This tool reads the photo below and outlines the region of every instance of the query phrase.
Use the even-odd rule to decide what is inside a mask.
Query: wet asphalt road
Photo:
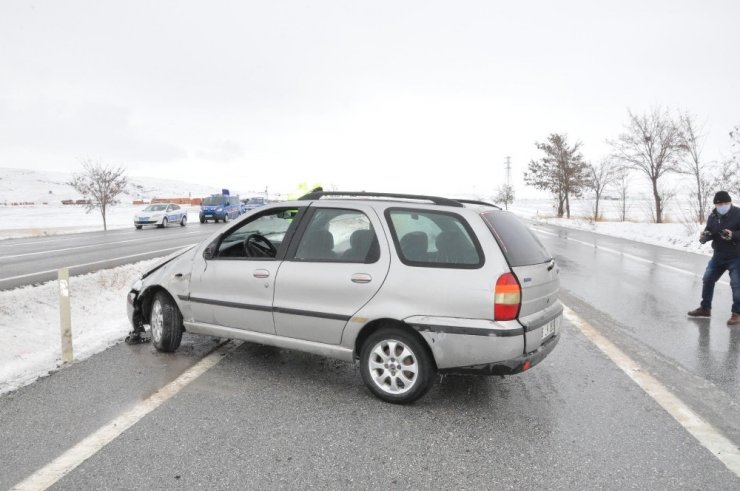
[[[25,285],[38,283],[56,279],[58,268],[69,267],[71,276],[167,255],[184,246],[200,242],[224,225],[211,223],[202,224],[195,222],[183,227],[172,225],[165,229],[147,227],[140,230],[134,228],[95,232],[34,238],[9,239],[0,241],[0,290],[10,289]]]
[[[467,376],[447,376],[424,398],[412,406],[395,406],[378,401],[364,388],[355,365],[306,354],[245,343],[224,357],[221,362],[51,487],[55,489],[302,489],[306,488],[475,489],[738,489],[740,478],[730,472],[566,321],[559,347],[543,364],[522,375],[503,379]],[[0,490],[12,486],[76,441],[92,427],[131,405],[173,374],[172,364],[190,364],[194,355],[193,342],[199,338],[185,336],[183,353],[168,356],[155,353],[150,345],[119,346],[0,399],[0,434],[2,438]],[[107,403],[103,401],[111,390],[115,396]]]
[[[559,345],[550,357],[529,372],[508,378],[447,376],[420,402],[404,408],[379,402],[364,389],[357,366],[311,355],[244,343],[218,364],[58,482],[54,489],[177,489],[348,488],[517,489],[527,487],[565,489],[740,489],[740,479],[729,471],[566,320]],[[536,230],[561,267],[562,300],[732,441],[740,443],[740,402],[738,398],[738,334],[725,325],[724,306],[729,312],[729,285],[718,285],[713,319],[700,322],[687,319],[684,313],[698,303],[700,277],[708,258],[592,234],[537,225]],[[157,354],[150,345],[117,346],[0,399],[0,489],[11,487],[118,414],[155,391],[203,356],[216,340],[186,336],[182,348],[172,355]]]
[[[672,360],[693,374],[714,384],[740,405],[740,327],[729,327],[725,324],[731,313],[732,298],[727,273],[716,286],[712,319],[691,319],[685,313],[699,306],[701,298],[702,278],[709,256],[687,253],[591,233],[548,226],[536,225],[535,230],[547,248],[555,257],[561,269],[561,285],[565,293],[580,300],[593,310],[610,317],[622,332],[637,340],[646,347]]]

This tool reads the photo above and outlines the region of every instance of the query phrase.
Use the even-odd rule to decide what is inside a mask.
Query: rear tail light
[[[507,320],[515,320],[518,316],[521,304],[521,288],[517,279],[512,273],[505,273],[500,276],[496,283],[494,297],[494,320],[504,321]]]

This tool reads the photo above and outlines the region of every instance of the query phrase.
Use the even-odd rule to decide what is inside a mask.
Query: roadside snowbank
[[[534,224],[549,224],[588,231],[605,235],[706,255],[712,255],[711,244],[702,245],[698,241],[698,236],[704,225],[686,222],[657,224],[649,222],[649,213],[645,214],[634,212],[630,215],[634,221],[617,221],[617,203],[609,202],[605,205],[604,215],[608,221],[595,222],[588,218],[592,202],[588,200],[577,200],[572,203],[571,208],[573,218],[569,219],[553,217],[552,200],[521,200],[510,207],[510,211]],[[680,210],[670,209],[674,216],[680,214]],[[630,203],[632,209],[640,208],[634,203]]]
[[[0,347],[0,395],[28,384],[60,367],[61,361],[61,343],[57,280],[46,283],[0,292],[0,333],[3,337]],[[123,340],[130,329],[127,317],[125,300],[131,284],[146,270],[158,262],[159,258],[70,278],[71,311],[73,347],[75,361],[83,360]]]
[[[16,206],[12,207],[0,206],[0,239],[41,236],[97,231],[103,231],[102,216],[96,209],[87,214],[85,205],[48,205],[46,206]],[[142,210],[146,205],[116,205],[108,209],[107,216],[107,226],[109,230],[125,228],[133,228],[133,220],[134,214]],[[199,207],[188,207],[188,220],[192,223],[198,221]]]

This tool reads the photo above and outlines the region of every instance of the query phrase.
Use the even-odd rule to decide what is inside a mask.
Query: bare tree
[[[711,191],[710,183],[705,169],[706,165],[701,156],[706,137],[703,132],[703,127],[696,122],[696,117],[686,111],[678,115],[681,134],[681,145],[683,150],[680,169],[684,173],[690,175],[695,187],[691,194],[693,199],[692,210],[694,218],[698,223],[703,223],[708,213],[709,195]]]
[[[558,217],[562,217],[564,213],[570,219],[570,197],[580,197],[587,180],[587,164],[580,152],[581,142],[577,142],[570,146],[567,141],[567,134],[550,134],[546,142],[542,143],[535,142],[536,147],[545,154],[538,160],[530,160],[529,171],[524,174],[525,183],[536,188],[552,192],[557,200],[557,209]]]
[[[106,213],[108,207],[117,203],[116,197],[123,192],[129,180],[125,175],[125,170],[121,167],[113,167],[86,159],[81,162],[83,169],[81,173],[73,175],[72,179],[68,184],[84,196],[92,198],[87,207],[88,212],[98,208],[103,218],[104,230],[107,230]]]
[[[497,188],[497,192],[493,199],[495,203],[500,203],[504,204],[506,210],[508,210],[508,205],[513,203],[515,196],[514,190],[513,186],[509,185],[503,185]]]
[[[663,217],[664,205],[659,188],[659,181],[666,173],[679,171],[679,159],[683,150],[680,131],[668,112],[655,107],[650,113],[642,115],[634,114],[628,110],[629,120],[624,132],[616,140],[608,142],[613,146],[614,156],[626,166],[637,170],[645,174],[651,182],[654,201],[654,219],[656,223],[663,223]]]
[[[624,222],[626,220],[628,208],[628,202],[630,185],[629,176],[627,169],[621,168],[616,180],[616,184],[620,203],[620,221]]]
[[[709,190],[710,196],[713,191],[722,190],[728,191],[733,196],[740,196],[740,158],[731,158],[723,160],[717,167],[714,178],[710,181]]]
[[[599,205],[605,189],[619,178],[620,167],[615,160],[609,158],[605,158],[598,164],[589,164],[589,171],[587,184],[589,188],[595,192],[594,215],[593,214],[594,221],[599,221]]]

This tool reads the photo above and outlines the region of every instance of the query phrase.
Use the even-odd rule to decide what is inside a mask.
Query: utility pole
[[[511,184],[511,160],[510,156],[506,156],[505,160],[506,180],[506,186],[510,186]]]

